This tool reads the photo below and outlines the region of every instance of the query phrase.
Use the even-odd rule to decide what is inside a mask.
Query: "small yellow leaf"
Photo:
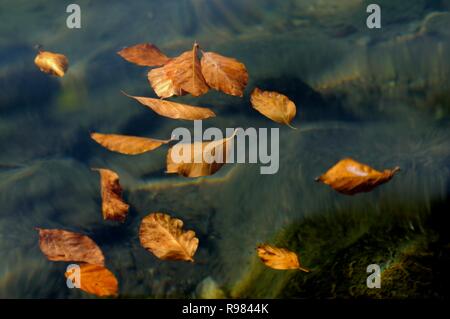
[[[199,241],[195,236],[195,232],[190,230],[188,231],[183,230],[183,222],[179,219],[174,218],[164,213],[155,212],[150,214],[143,219],[140,228],[139,234],[141,245],[146,249],[151,252],[157,257],[164,260],[180,260],[194,262],[193,257],[197,249]]]
[[[46,73],[60,77],[63,77],[68,68],[68,61],[67,57],[61,54],[49,52],[50,51],[40,51],[35,58],[34,62],[41,71]]]
[[[121,135],[113,134],[103,134],[93,132],[95,133],[91,133],[91,138],[101,145],[109,150],[128,155],[135,155],[140,154],[151,151],[159,147],[164,144],[166,144],[171,140],[159,140],[155,139],[132,136]]]
[[[275,269],[280,270],[297,269],[305,272],[309,272],[309,270],[301,266],[298,258],[297,254],[284,248],[280,248],[266,244],[262,244],[257,247],[257,252],[259,257],[264,264],[269,267]]]
[[[124,202],[122,198],[122,187],[120,186],[118,174],[111,170],[107,169],[92,169],[100,173],[101,181],[102,210],[103,218],[106,220],[113,220],[117,221],[124,222],[129,210],[129,205]]]
[[[272,120],[278,123],[287,125],[292,127],[290,124],[296,114],[296,105],[286,96],[276,92],[266,91],[262,91],[257,88],[255,88],[251,95],[251,102],[253,107],[262,114]]]
[[[167,76],[165,68],[157,68],[149,71],[147,76],[150,83],[156,94],[161,98],[168,98],[175,95],[180,96],[187,94],[187,92],[183,91],[180,87],[176,87],[173,80]]]
[[[201,120],[213,117],[215,117],[215,113],[208,108],[201,107],[172,102],[160,99],[151,98],[145,97],[133,96],[123,93],[127,96],[136,100],[143,105],[151,109],[159,115],[173,119],[188,120]]]
[[[202,52],[203,54],[201,61],[201,71],[208,85],[212,88],[223,92],[227,94],[242,97],[248,81],[248,74],[245,65],[235,59],[223,56],[213,52]]]
[[[209,142],[196,142],[189,144],[178,143],[170,148],[167,154],[166,163],[166,173],[175,173],[182,176],[192,178],[212,175],[222,168],[226,164],[230,150],[232,146],[232,140],[236,134],[236,130],[233,135],[227,138]]]
[[[348,195],[353,195],[362,192],[369,192],[378,186],[389,181],[400,169],[399,167],[392,169],[388,169],[380,172],[367,165],[358,162],[350,158],[347,158],[340,161],[324,174],[316,179],[316,180],[324,183],[330,186],[338,192]]]

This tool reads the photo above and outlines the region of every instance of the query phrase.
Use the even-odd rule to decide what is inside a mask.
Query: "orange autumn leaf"
[[[212,175],[222,168],[226,164],[230,150],[232,146],[232,141],[236,133],[236,130],[233,135],[227,138],[209,142],[195,142],[191,144],[178,143],[170,148],[167,154],[166,163],[166,173],[175,173],[182,176],[192,178]]]
[[[129,210],[129,205],[124,202],[122,198],[122,187],[120,186],[118,174],[111,170],[107,169],[93,169],[94,171],[98,171],[100,174],[101,187],[102,207],[102,213],[104,220],[112,220],[117,221],[124,222]]]
[[[90,294],[93,294],[100,297],[115,296],[118,294],[118,282],[116,278],[113,273],[106,268],[102,266],[91,264],[84,263],[80,265],[79,280],[79,288],[84,291]],[[74,275],[66,271],[65,276],[66,278],[70,278]]]
[[[262,114],[272,120],[278,123],[287,125],[292,127],[290,124],[296,114],[296,105],[286,96],[276,92],[267,91],[263,91],[257,88],[255,88],[251,95],[251,103],[253,107]]]
[[[194,262],[193,257],[197,249],[199,241],[195,236],[195,232],[190,230],[187,231],[183,230],[183,222],[179,219],[174,218],[164,213],[155,212],[150,214],[143,219],[140,226],[139,235],[141,245],[147,250],[151,252],[157,257],[163,260],[180,260]]]
[[[67,57],[61,54],[51,52],[47,51],[40,51],[35,58],[34,62],[39,69],[43,72],[60,77],[63,77],[68,68],[68,61]]]
[[[157,95],[161,98],[167,98],[171,97],[175,95],[180,96],[187,94],[187,92],[183,91],[180,87],[176,87],[173,80],[167,76],[165,68],[156,68],[158,69],[153,69],[149,71],[147,76],[150,84]]]
[[[44,255],[51,261],[60,261],[83,262],[100,265],[104,265],[104,256],[101,250],[94,241],[87,236],[78,233],[57,229],[44,229],[36,228],[39,232],[39,246]]]
[[[208,108],[201,107],[172,102],[160,99],[150,98],[146,97],[132,96],[125,93],[125,95],[138,101],[138,102],[151,109],[158,114],[162,116],[174,119],[189,120],[201,120],[213,117],[215,117],[215,113]]]
[[[147,138],[132,136],[121,135],[113,134],[103,134],[93,132],[95,133],[91,133],[91,138],[101,145],[109,150],[128,155],[135,155],[140,154],[151,151],[159,147],[164,144],[166,144],[171,140],[162,140]]]
[[[389,181],[400,169],[399,167],[392,169],[388,169],[381,172],[374,169],[367,165],[358,162],[350,158],[347,158],[340,161],[336,164],[324,174],[316,179],[316,180],[324,183],[330,186],[338,192],[348,195],[353,195],[362,192],[369,192],[378,186]]]
[[[118,52],[121,57],[130,62],[142,66],[160,66],[165,64],[169,62],[170,58],[163,53],[154,45],[150,43],[143,43],[128,47],[127,47]]]
[[[208,92],[209,88],[203,76],[200,63],[198,59],[198,44],[195,43],[192,50],[188,51],[173,59],[161,68],[165,71],[159,74],[164,77],[163,83],[167,77],[169,79],[173,82],[173,91],[178,92],[187,92],[194,96],[199,96]],[[153,83],[159,79],[154,76],[149,78],[153,87],[157,85]]]
[[[230,95],[242,97],[248,81],[248,74],[245,65],[233,58],[226,57],[213,52],[202,52],[203,55],[201,61],[201,70],[207,84],[212,88],[223,92]]]
[[[284,248],[280,248],[266,244],[262,244],[257,247],[257,252],[259,257],[264,264],[269,267],[273,269],[280,270],[297,269],[305,272],[309,272],[309,270],[301,266],[298,258],[297,254]]]

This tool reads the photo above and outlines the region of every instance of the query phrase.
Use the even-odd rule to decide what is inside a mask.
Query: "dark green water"
[[[67,264],[48,261],[40,252],[35,227],[68,229],[90,235],[105,253],[107,267],[118,277],[121,297],[190,297],[227,296],[239,297],[448,298],[446,270],[450,264],[448,226],[450,183],[450,0],[378,0],[382,8],[382,30],[369,30],[366,26],[366,6],[373,1],[353,0],[266,0],[78,1],[82,11],[82,29],[66,29],[66,3],[59,1],[2,1],[0,5],[0,224],[0,298],[90,298],[86,293],[67,289],[63,273]],[[89,139],[90,131],[166,138],[176,126],[192,128],[192,122],[163,119],[122,95],[119,90],[146,97],[155,95],[146,81],[146,69],[126,62],[115,53],[125,46],[150,41],[172,56],[189,49],[195,40],[203,47],[244,61],[251,76],[243,99],[211,93],[199,98],[183,97],[175,100],[210,107],[219,115],[203,124],[208,127],[280,127],[280,169],[276,175],[260,175],[258,164],[229,164],[216,175],[194,181],[165,175],[165,149],[133,157],[108,152]],[[186,227],[196,231],[200,241],[195,264],[159,261],[140,246],[137,234],[141,219],[152,211],[163,211],[184,220]],[[402,170],[392,181],[369,193],[347,198],[313,180],[340,159],[349,156],[379,169],[401,166]],[[118,172],[132,211],[123,225],[102,221],[98,176],[89,167],[106,167]],[[297,105],[296,131],[275,124],[250,108],[249,95],[254,86],[287,94]],[[313,270],[310,274],[273,271],[262,266],[255,256],[255,246],[262,241],[282,245],[300,253],[304,264]],[[62,80],[40,73],[33,63],[36,44],[69,57],[71,67]],[[366,267],[374,262],[382,266],[382,290],[366,289]]]

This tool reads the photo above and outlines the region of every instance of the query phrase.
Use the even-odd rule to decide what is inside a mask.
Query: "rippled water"
[[[242,282],[257,272],[266,271],[255,260],[255,245],[275,240],[281,231],[304,219],[340,211],[351,211],[361,234],[370,234],[366,217],[383,220],[391,213],[412,227],[414,232],[427,235],[427,225],[421,221],[433,213],[432,202],[449,199],[450,125],[450,1],[415,0],[407,1],[382,0],[382,30],[368,30],[365,25],[367,1],[359,0],[272,0],[81,1],[82,27],[79,31],[65,28],[65,3],[58,1],[6,1],[0,3],[0,161],[0,296],[6,298],[88,298],[87,294],[67,289],[63,274],[66,264],[47,261],[38,248],[38,237],[34,227],[61,228],[89,234],[105,252],[107,266],[118,276],[121,297],[207,297],[200,287],[217,285],[226,296],[249,296],[278,297],[273,287],[282,287],[287,275],[275,275],[259,288],[242,292]],[[165,138],[178,126],[193,128],[192,122],[161,118],[122,95],[120,89],[135,95],[153,96],[144,68],[128,64],[115,53],[123,47],[142,42],[153,42],[170,55],[176,55],[188,49],[197,40],[202,47],[235,57],[246,64],[250,74],[250,81],[243,99],[211,93],[199,98],[183,97],[176,100],[210,107],[219,115],[203,125],[221,127],[280,127],[280,171],[275,175],[260,175],[258,164],[229,164],[215,176],[193,180],[164,175],[165,153],[163,149],[144,155],[129,157],[109,152],[90,140],[89,133],[94,131]],[[200,240],[195,264],[159,261],[141,247],[137,235],[141,218],[153,211],[164,211],[184,220],[186,226],[196,231]],[[403,171],[389,183],[368,194],[346,198],[313,180],[341,158],[349,156],[379,169],[400,166]],[[102,221],[98,176],[89,167],[106,167],[119,172],[131,210],[125,225]],[[254,86],[285,93],[297,104],[296,130],[279,126],[250,108],[249,93]],[[35,44],[70,57],[70,69],[64,78],[58,79],[40,73],[33,64]],[[320,274],[323,265],[334,260],[335,255],[319,256],[307,265]],[[311,242],[333,238],[334,234],[316,230],[308,238]],[[308,288],[313,296],[328,296],[325,291]],[[353,229],[354,224],[345,222],[335,227]],[[329,242],[329,246],[341,247],[341,242]],[[375,253],[384,249],[369,246]]]

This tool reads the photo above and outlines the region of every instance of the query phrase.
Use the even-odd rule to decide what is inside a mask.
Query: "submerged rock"
[[[207,277],[197,286],[196,290],[196,294],[198,298],[203,299],[223,299],[225,298],[225,294],[223,291],[219,286],[214,280],[212,277]]]

